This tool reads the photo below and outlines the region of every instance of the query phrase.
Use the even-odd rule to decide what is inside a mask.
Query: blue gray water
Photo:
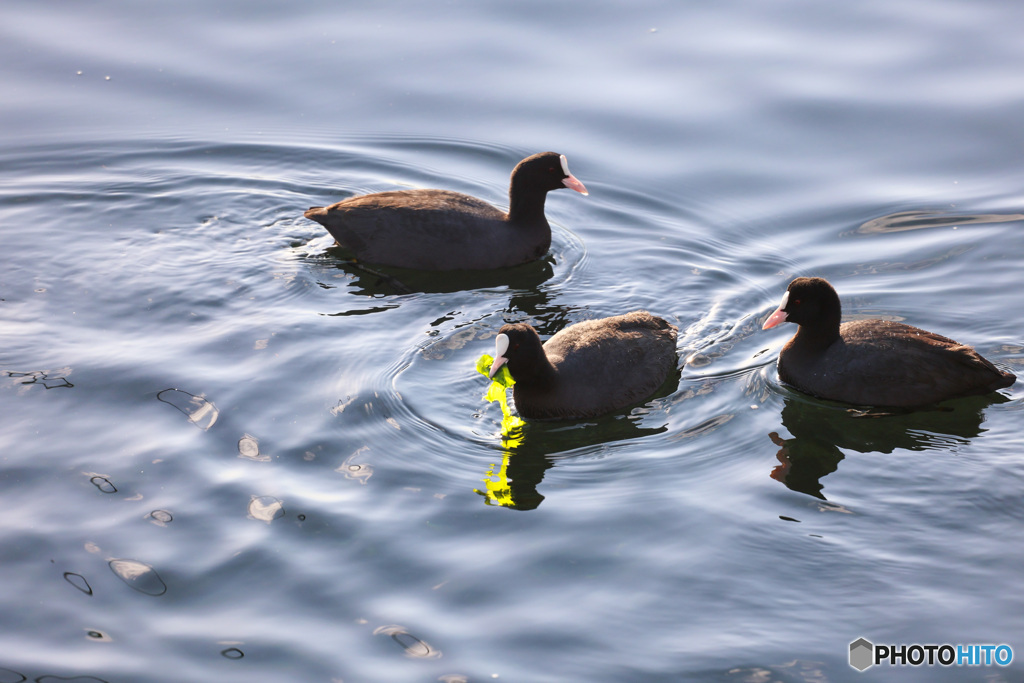
[[[675,681],[779,682],[1020,680],[1024,671],[1023,386],[909,416],[865,417],[802,396],[779,384],[774,361],[791,329],[759,330],[793,276],[824,275],[840,290],[846,315],[896,318],[970,343],[1002,367],[1024,372],[1024,127],[1024,5],[991,0],[668,3],[320,2],[42,3],[6,2],[0,42],[0,682]],[[509,171],[521,157],[548,149],[563,153],[591,196],[557,191],[547,201],[555,236],[548,260],[491,277],[403,276],[400,282],[350,266],[302,210],[359,193],[407,187],[445,187],[504,205]],[[499,407],[481,400],[487,383],[473,368],[504,321],[530,320],[546,337],[569,323],[645,307],[680,326],[680,383],[642,407],[590,422],[528,425],[520,444],[502,444]],[[851,669],[846,653],[858,636],[876,643],[1008,643],[1017,654],[1011,667]]]

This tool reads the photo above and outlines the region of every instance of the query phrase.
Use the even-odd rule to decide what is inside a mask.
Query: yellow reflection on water
[[[507,389],[515,383],[505,366],[499,369],[483,397],[486,401],[499,403],[503,415],[501,423],[501,440],[504,451],[501,466],[496,468],[493,463],[484,480],[485,490],[475,489],[476,493],[483,495],[487,504],[512,507],[516,505],[507,473],[509,461],[515,450],[522,442],[524,421],[512,413],[508,404]],[[494,358],[485,353],[477,362],[476,370],[487,377]]]

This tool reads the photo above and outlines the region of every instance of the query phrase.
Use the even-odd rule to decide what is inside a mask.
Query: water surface
[[[942,2],[639,4],[376,3],[360,7],[219,2],[148,6],[106,0],[86,6],[9,2],[0,38],[0,332],[0,602],[0,681],[686,681],[1019,680],[1022,667],[930,668],[857,672],[847,664],[848,643],[1007,643],[1022,653],[1022,387],[909,415],[878,416],[807,398],[778,383],[774,361],[790,330],[759,330],[795,275],[827,276],[840,291],[846,316],[894,318],[968,342],[1005,369],[1024,370],[1021,126],[1024,104],[1019,6],[993,2]],[[363,192],[441,186],[505,205],[509,170],[523,157],[548,148],[565,154],[591,196],[554,192],[546,204],[555,235],[548,259],[506,272],[466,278],[353,267],[302,210]],[[530,321],[546,337],[572,322],[646,308],[679,326],[680,382],[642,406],[589,422],[528,425],[517,444],[501,440],[501,409],[480,399],[488,384],[473,368],[505,321]]]

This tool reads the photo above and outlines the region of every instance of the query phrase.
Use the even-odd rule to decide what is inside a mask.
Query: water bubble
[[[99,475],[91,477],[90,482],[102,492],[108,494],[117,492],[116,488],[108,478]]]
[[[163,595],[167,590],[167,586],[151,566],[138,561],[127,559],[114,559],[109,562],[110,569],[128,585],[135,590],[148,595],[157,596]]]
[[[113,642],[113,639],[107,634],[101,631],[93,629],[86,629],[86,637],[91,640],[99,642]]]
[[[268,523],[272,522],[273,520],[284,516],[285,512],[282,501],[276,498],[269,496],[253,496],[248,507],[248,513],[251,518]]]
[[[87,595],[92,595],[93,591],[87,580],[82,576],[73,572],[64,572],[63,578],[76,588]]]
[[[213,403],[200,396],[194,395],[178,389],[166,389],[157,394],[158,400],[170,404],[188,417],[191,422],[204,431],[211,428],[219,416],[219,412]]]
[[[221,651],[221,655],[229,659],[240,659],[244,657],[244,653],[240,649],[232,647]]]

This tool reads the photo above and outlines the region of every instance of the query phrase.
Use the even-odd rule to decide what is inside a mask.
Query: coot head
[[[514,169],[511,176],[513,191],[520,187],[524,189],[539,190],[545,192],[557,189],[569,188],[588,196],[588,192],[583,184],[570,173],[566,156],[551,152],[546,152],[533,155],[521,161]]]
[[[552,367],[545,353],[539,335],[533,327],[526,323],[504,324],[495,340],[495,355],[489,374],[492,379],[502,365],[507,365],[509,372],[517,382],[523,381]]]
[[[841,304],[837,292],[827,280],[820,278],[799,277],[793,280],[787,289],[778,308],[763,324],[763,329],[770,329],[783,322],[791,322],[801,326],[831,331],[838,335],[841,312]]]

